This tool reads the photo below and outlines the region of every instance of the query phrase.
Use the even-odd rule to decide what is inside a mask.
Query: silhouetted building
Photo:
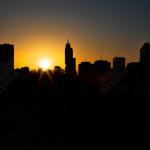
[[[133,70],[139,63],[137,62],[131,62],[127,64],[126,71],[128,72]]]
[[[30,70],[29,67],[24,67],[15,69],[14,70],[15,75],[18,75],[24,77],[28,75],[29,75]]]
[[[14,69],[14,45],[7,44],[3,44],[1,45],[0,46],[0,81],[3,81]]]
[[[38,69],[38,73],[42,73],[43,71],[43,70],[40,66]]]
[[[65,71],[59,66],[55,66],[53,71],[54,71],[55,74],[56,72],[59,73],[65,73]]]
[[[145,43],[140,50],[140,68],[142,80],[145,82],[144,84],[150,85],[150,44],[149,43]]]
[[[86,77],[90,77],[93,73],[94,69],[94,65],[89,62],[81,62],[83,63],[79,64],[79,69],[78,67],[79,71],[79,76],[82,78]]]
[[[54,69],[54,70],[58,70],[59,71],[63,69],[59,66],[55,66]]]
[[[65,69],[66,73],[75,73],[76,71],[76,58],[73,58],[73,48],[72,50],[71,45],[69,41],[68,40],[66,45],[65,52],[65,62],[66,66]]]
[[[150,65],[150,44],[149,43],[145,43],[141,49],[140,50],[140,63],[144,65]]]
[[[107,61],[101,60],[99,60],[95,62],[94,65],[94,69],[96,74],[104,74],[109,71],[111,67],[111,63]]]
[[[117,73],[121,73],[125,72],[126,66],[126,61],[125,57],[115,57],[113,60],[113,71]]]

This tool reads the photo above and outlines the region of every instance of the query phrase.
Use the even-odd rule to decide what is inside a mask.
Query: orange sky
[[[28,0],[24,1],[18,0],[2,0],[0,7],[1,12],[0,15],[1,20],[0,29],[0,43],[9,43],[15,45],[15,67],[29,66],[32,69],[38,69],[38,63],[41,59],[46,58],[53,62],[53,66],[59,65],[64,69],[64,54],[65,44],[68,38],[70,39],[74,51],[74,55],[77,59],[77,64],[83,61],[89,61],[93,62],[102,58],[111,61],[114,56],[125,56],[128,61],[139,61],[139,49],[145,42],[149,42],[150,38],[149,28],[150,26],[150,19],[148,19],[150,15],[149,7],[150,1],[134,1],[128,0],[124,1],[112,0],[114,1],[100,0],[84,0],[80,1],[70,0]]]
[[[15,67],[29,66],[32,69],[37,69],[39,64],[39,62],[40,60],[45,58],[49,59],[52,63],[51,69],[53,69],[54,66],[58,65],[62,67],[63,68],[65,67],[64,60],[64,54],[66,39],[63,40],[59,39],[55,40],[48,38],[41,38],[35,37],[37,38],[29,38],[21,42],[16,43],[15,46]],[[103,59],[108,59],[110,62],[115,55],[115,53],[112,53],[112,51],[113,47],[109,52],[109,45],[107,51],[103,50],[104,48],[100,47],[103,49],[101,50],[92,52],[92,47],[95,48],[95,47],[89,44],[89,49],[88,46],[78,45],[77,40],[72,40],[71,44],[74,50],[74,57],[76,57],[77,61],[77,65],[82,61],[89,61],[94,62],[94,61],[102,58]],[[125,56],[127,56],[127,60],[129,61],[136,60],[138,59],[138,55],[136,55],[133,57],[129,55],[124,53]],[[124,56],[119,52],[118,52],[118,56]]]
[[[64,69],[65,65],[64,58],[65,45],[69,37],[72,46],[74,50],[74,56],[77,60],[77,66],[82,61],[89,61],[93,62],[102,58],[111,61],[113,57],[118,56],[125,56],[127,59],[127,61],[137,61],[139,58],[139,50],[140,48],[146,40],[141,40],[133,39],[125,40],[123,37],[119,39],[116,35],[110,35],[102,31],[101,34],[95,35],[95,33],[87,30],[82,27],[75,27],[73,26],[69,28],[65,27],[62,23],[61,29],[59,25],[53,25],[49,26],[46,24],[37,24],[37,26],[35,22],[30,23],[19,27],[17,31],[17,26],[12,26],[13,30],[7,30],[0,35],[0,43],[7,43],[14,44],[15,48],[15,66],[16,68],[25,66],[29,66],[31,70],[32,69],[38,69],[39,61],[44,58],[50,59],[52,63],[52,70],[54,66],[60,66]]]
[[[9,43],[11,43],[15,45],[15,68],[26,66],[29,66],[31,70],[32,69],[37,69],[39,64],[39,61],[44,58],[45,58],[49,59],[52,63],[51,69],[53,69],[53,67],[58,65],[62,67],[63,68],[65,67],[64,60],[65,42],[66,44],[67,38],[62,37],[56,38],[45,36],[36,36],[32,35],[31,37],[23,38],[14,40],[13,42],[12,38]],[[114,56],[126,56],[128,61],[138,60],[138,51],[139,49],[137,44],[134,49],[135,55],[132,56],[131,53],[129,55],[128,51],[117,51],[112,47],[115,43],[104,44],[104,42],[100,42],[101,40],[97,41],[93,41],[93,43],[88,42],[88,39],[85,38],[84,40],[79,38],[74,37],[73,35],[70,39],[72,47],[73,47],[74,51],[74,57],[76,57],[77,61],[77,66],[82,61],[89,61],[94,62],[94,61],[102,58],[111,61]],[[99,48],[97,45],[98,41],[100,43],[100,44]]]

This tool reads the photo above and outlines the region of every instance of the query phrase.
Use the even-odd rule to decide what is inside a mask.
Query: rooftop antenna
[[[68,37],[67,40],[68,45],[70,42]]]
[[[101,60],[103,60],[103,55],[101,55]]]

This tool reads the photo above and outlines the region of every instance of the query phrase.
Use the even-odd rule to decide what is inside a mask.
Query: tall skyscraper
[[[115,57],[113,60],[113,71],[117,73],[121,73],[125,72],[126,65],[126,61],[125,57]]]
[[[145,43],[140,50],[140,63],[146,66],[146,65],[150,65],[150,44],[149,43]]]
[[[66,67],[65,68],[66,73],[75,73],[76,71],[76,58],[73,58],[73,48],[72,50],[71,45],[68,39],[65,50],[65,63]]]
[[[142,73],[142,77],[146,82],[146,84],[150,84],[150,43],[145,43],[140,50],[140,68]]]
[[[3,44],[1,45],[0,46],[0,81],[2,82],[7,76],[8,75],[14,70],[14,45],[7,44]]]

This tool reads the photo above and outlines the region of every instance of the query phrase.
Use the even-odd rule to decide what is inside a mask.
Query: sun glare
[[[51,63],[49,59],[42,59],[39,63],[39,67],[43,69],[44,70],[50,69],[51,65]]]

